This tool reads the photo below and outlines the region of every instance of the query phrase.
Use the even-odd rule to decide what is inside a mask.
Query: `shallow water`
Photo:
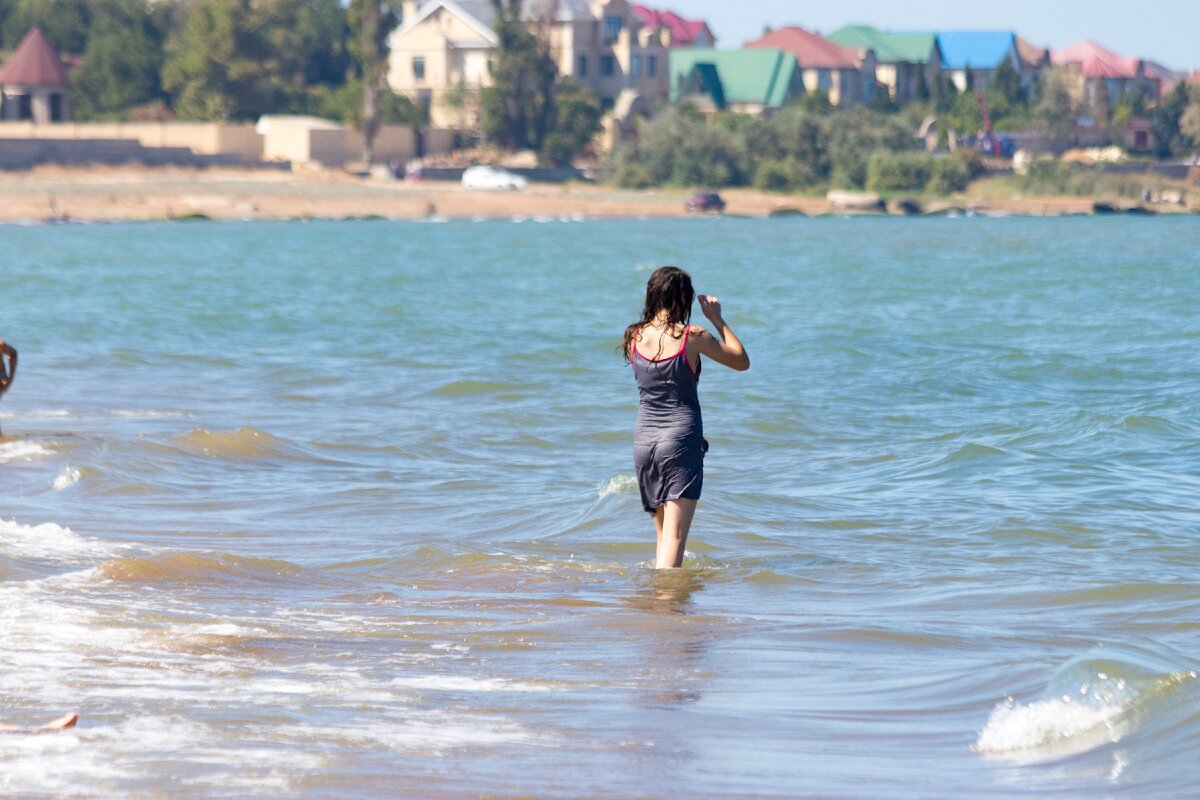
[[[75,707],[82,722],[68,734],[0,736],[0,794],[26,796],[458,796],[1182,797],[1195,793],[1200,726],[1197,459],[1200,454],[1200,221],[1184,219],[836,219],[153,224],[0,228],[5,255],[0,333],[21,349],[20,375],[0,407],[0,720],[24,726]],[[710,366],[701,379],[709,473],[684,572],[654,575],[652,531],[632,481],[633,382],[615,348],[656,264],[688,267],[700,291],[719,295],[754,361],[745,375]]]

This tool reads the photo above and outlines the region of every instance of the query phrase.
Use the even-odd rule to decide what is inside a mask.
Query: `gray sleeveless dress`
[[[652,514],[668,500],[700,499],[703,480],[703,458],[708,446],[704,438],[697,388],[700,370],[692,371],[686,357],[687,331],[678,353],[668,358],[650,359],[643,356],[633,343],[631,363],[639,392],[639,406],[634,437],[634,458],[639,490],[644,509]]]

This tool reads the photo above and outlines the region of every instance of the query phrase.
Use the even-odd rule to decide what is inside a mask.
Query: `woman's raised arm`
[[[701,310],[717,329],[719,338],[714,337],[703,331],[695,338],[698,352],[711,358],[721,364],[738,371],[748,370],[750,366],[750,359],[739,339],[722,317],[719,299],[709,295],[699,295]]]

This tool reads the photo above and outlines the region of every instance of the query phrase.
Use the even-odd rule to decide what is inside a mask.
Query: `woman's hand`
[[[702,313],[714,324],[718,324],[722,321],[721,306],[718,297],[706,295],[698,295]]]

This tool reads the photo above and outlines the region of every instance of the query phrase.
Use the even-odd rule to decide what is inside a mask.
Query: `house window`
[[[654,55],[646,55],[646,75],[651,78],[655,77],[657,72],[657,57]]]
[[[631,56],[630,71],[630,76],[635,79],[640,78],[642,73],[642,56],[636,54]]]
[[[56,93],[50,95],[50,122],[60,122],[64,120],[63,109],[63,95]]]
[[[615,73],[615,58],[610,55],[605,55],[600,57],[600,72],[603,77],[612,77]]]
[[[588,69],[588,63],[587,56],[581,54],[578,58],[577,76],[586,78]]]
[[[611,42],[619,38],[622,27],[622,20],[620,16],[611,15],[604,18],[604,24],[605,42]]]
[[[17,120],[30,120],[33,118],[32,107],[32,97],[28,94],[17,96]]]
[[[414,80],[419,81],[425,80],[425,57],[417,56],[412,58],[412,69]]]

